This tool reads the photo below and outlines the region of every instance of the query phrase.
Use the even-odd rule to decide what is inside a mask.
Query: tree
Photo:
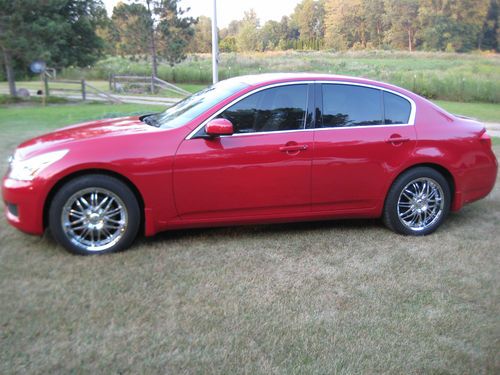
[[[424,48],[432,50],[440,50],[451,49],[460,52],[465,52],[479,47],[481,39],[481,33],[488,11],[490,0],[462,0],[458,1],[440,0],[420,0],[419,18],[421,26],[422,32],[421,36]]]
[[[238,50],[243,51],[253,51],[257,50],[262,49],[262,42],[259,36],[259,25],[260,23],[254,10],[252,9],[245,12],[244,17],[240,24],[237,36],[236,37],[237,46]]]
[[[36,59],[44,60],[50,66],[61,67],[72,65],[85,66],[94,63],[100,56],[103,46],[103,41],[96,35],[95,30],[102,21],[106,14],[102,2],[95,0],[47,0],[43,1],[31,0],[18,1],[0,0],[0,51],[9,84],[9,91],[11,95],[16,95],[15,79],[15,68],[25,71],[30,62]]]
[[[164,59],[172,66],[186,58],[185,52],[188,45],[194,34],[194,30],[192,26],[197,21],[191,17],[184,17],[185,12],[190,9],[184,10],[177,6],[178,0],[162,0],[160,6],[155,8],[155,13],[159,19],[157,30],[159,35],[159,55]]]
[[[419,0],[385,0],[384,4],[386,12],[386,23],[390,26],[386,33],[386,40],[394,47],[400,49],[404,49],[406,45],[410,52],[414,50],[416,39],[416,34],[419,27],[419,22],[418,18],[419,10]]]
[[[349,1],[339,0],[327,0],[325,3],[325,45],[331,48],[342,50],[357,46],[366,47],[367,41],[367,25],[366,18],[363,6],[363,0],[353,0]]]
[[[135,4],[142,4],[147,10],[147,25],[149,32],[149,47],[152,64],[152,75],[158,76],[158,58],[161,57],[168,61],[171,66],[181,61],[185,58],[185,51],[194,33],[193,26],[195,20],[191,17],[182,17],[187,10],[178,7],[179,0],[135,0]]]
[[[237,51],[237,47],[236,38],[233,36],[227,35],[229,36],[224,37],[219,43],[219,50],[222,52],[235,52]]]
[[[194,28],[194,34],[188,47],[188,52],[197,52],[206,53],[211,52],[211,43],[212,39],[211,30],[211,18],[204,16],[200,16]]]
[[[304,0],[295,7],[294,12],[291,17],[294,23],[298,28],[300,36],[300,40],[307,43],[311,43],[311,41],[322,40],[324,36],[324,20],[325,12],[323,0]]]
[[[482,34],[480,41],[480,48],[499,51],[500,46],[498,42],[500,35],[498,30],[499,26],[499,22],[500,12],[498,0],[491,0],[489,8],[486,19],[483,25]]]
[[[376,47],[382,47],[385,35],[387,22],[384,19],[385,9],[384,4],[384,0],[363,0],[363,10],[365,15],[367,32],[367,37],[370,44]]]
[[[260,32],[264,50],[271,50],[275,49],[278,45],[280,40],[285,37],[281,32],[281,26],[279,22],[272,20],[270,20],[265,23]]]
[[[111,32],[111,40],[117,52],[122,55],[140,55],[148,53],[148,47],[150,43],[150,22],[148,10],[143,4],[132,3],[132,4],[120,3],[113,8]]]

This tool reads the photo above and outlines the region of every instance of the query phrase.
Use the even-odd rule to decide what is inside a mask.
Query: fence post
[[[151,75],[151,93],[154,94],[155,94],[155,76],[153,75]]]
[[[83,79],[81,80],[82,96],[82,100],[85,101],[86,99],[86,88],[85,79]]]
[[[48,78],[47,74],[43,73],[44,75],[44,86],[45,96],[48,97],[49,95],[49,89]]]
[[[109,85],[109,90],[112,91],[112,80],[113,74],[111,73],[110,72],[108,77]]]

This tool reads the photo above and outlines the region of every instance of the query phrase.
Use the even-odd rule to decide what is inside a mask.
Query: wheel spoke
[[[80,237],[80,238],[85,239],[86,239],[86,238],[89,233],[90,229],[89,230],[88,226],[85,226],[84,230],[81,232]]]
[[[122,221],[120,220],[111,219],[107,217],[106,216],[105,221],[108,223],[118,224],[121,225],[122,223]]]
[[[93,208],[95,208],[97,205],[97,192],[93,192],[92,194],[91,192],[90,199],[90,203]]]
[[[82,204],[85,205],[86,208],[90,208],[91,206],[87,200],[86,200],[82,195],[79,199]]]
[[[83,212],[72,209],[69,211],[69,215],[72,216],[74,216],[79,218],[84,216]]]
[[[408,201],[411,201],[413,198],[414,197],[412,192],[411,192],[407,190],[405,190],[402,194],[404,197],[408,199]],[[411,197],[407,194],[412,194],[412,196]]]
[[[412,210],[407,211],[405,214],[400,216],[402,220],[403,219],[404,220],[414,217],[416,213],[416,211],[411,209]]]
[[[107,196],[105,196],[97,206],[96,209],[98,209],[102,208],[103,205],[108,201],[109,197]]]
[[[81,223],[85,221],[85,217],[82,217],[69,223],[71,226]]]
[[[105,215],[108,217],[114,216],[121,212],[121,208],[119,207],[117,208],[116,208],[110,211],[105,211]]]

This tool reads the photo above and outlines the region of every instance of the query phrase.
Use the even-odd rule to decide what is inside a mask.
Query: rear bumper
[[[43,234],[44,229],[43,222],[43,195],[36,187],[32,181],[21,181],[4,178],[2,185],[2,194],[5,206],[4,210],[7,221],[16,228],[24,232],[31,234],[39,235]]]
[[[454,197],[452,208],[453,211],[456,211],[463,207],[463,205],[476,201],[485,197],[493,190],[497,178],[498,168],[498,161],[492,153],[492,160],[486,165],[469,170],[460,178],[461,182],[456,191]]]

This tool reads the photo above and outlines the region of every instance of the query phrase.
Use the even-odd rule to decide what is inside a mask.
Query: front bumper
[[[7,221],[12,225],[18,229],[29,234],[42,235],[44,230],[43,219],[43,209],[44,195],[39,187],[37,189],[37,184],[32,181],[20,181],[7,178],[3,178],[2,189],[2,193],[5,206],[4,210]]]

